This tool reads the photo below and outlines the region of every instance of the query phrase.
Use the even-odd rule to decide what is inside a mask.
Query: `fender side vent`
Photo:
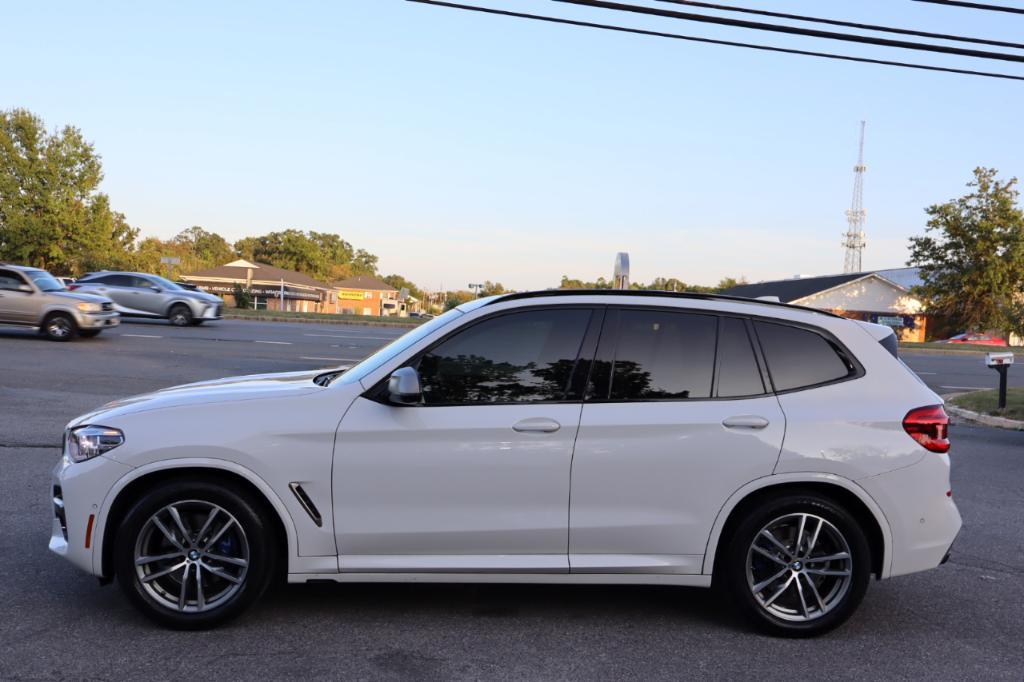
[[[291,482],[289,487],[300,504],[313,521],[318,528],[323,526],[322,516],[311,499],[306,492],[298,482]]]

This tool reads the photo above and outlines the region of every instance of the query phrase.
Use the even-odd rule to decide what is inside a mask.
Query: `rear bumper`
[[[915,465],[858,481],[880,506],[890,525],[892,541],[890,577],[932,569],[945,562],[962,525],[961,516],[951,496],[946,495],[949,490],[949,461],[946,455],[928,453]]]

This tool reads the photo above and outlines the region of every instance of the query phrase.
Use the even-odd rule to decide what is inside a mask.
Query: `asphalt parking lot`
[[[1024,433],[956,425],[953,429],[953,489],[965,522],[950,562],[937,570],[873,584],[859,612],[845,627],[825,637],[808,641],[777,640],[753,634],[735,619],[716,593],[693,589],[642,587],[451,585],[317,585],[280,587],[240,620],[223,629],[204,633],[177,633],[158,629],[135,612],[114,586],[104,587],[46,551],[51,516],[47,493],[62,426],[74,416],[111,399],[180,383],[238,374],[326,367],[357,360],[402,332],[393,328],[224,321],[182,330],[158,323],[130,323],[94,339],[62,345],[44,341],[27,332],[0,331],[0,679],[220,678],[533,679],[793,678],[810,676],[835,679],[1022,679],[1024,662]],[[979,356],[906,354],[905,361],[939,392],[994,385],[995,373],[982,367]]]

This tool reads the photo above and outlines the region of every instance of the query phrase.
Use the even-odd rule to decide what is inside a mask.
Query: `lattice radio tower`
[[[855,178],[851,207],[846,212],[848,227],[842,242],[845,252],[844,273],[856,273],[862,271],[862,252],[866,245],[864,227],[866,216],[866,211],[863,206],[863,185],[864,177],[867,167],[864,163],[864,149],[865,121],[860,122],[860,137],[858,163],[854,168]]]

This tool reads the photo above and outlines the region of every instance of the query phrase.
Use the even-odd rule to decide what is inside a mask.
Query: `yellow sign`
[[[340,290],[337,295],[338,299],[345,300],[365,300],[364,292],[356,291],[348,291]]]

